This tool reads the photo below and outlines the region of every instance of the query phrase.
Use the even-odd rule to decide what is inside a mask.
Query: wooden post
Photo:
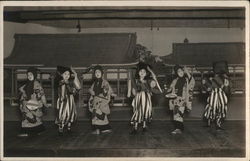
[[[15,89],[14,76],[14,70],[15,69],[11,68],[11,80],[12,78],[11,82],[12,80],[11,85],[11,97],[10,101],[12,102],[12,100],[14,96]]]
[[[50,73],[51,81],[52,94],[51,98],[52,96],[51,100],[52,99],[51,103],[54,108],[55,106],[55,99],[54,101],[55,97],[55,91],[54,82],[54,78],[55,78],[52,73]]]
[[[83,75],[81,75],[80,78],[80,84],[81,88],[78,93],[78,104],[80,108],[81,104],[82,103],[83,103],[84,106],[84,102],[83,98],[81,101],[81,90],[83,90]],[[79,74],[78,72],[77,75]],[[81,102],[82,100],[83,102]]]
[[[104,79],[108,80],[107,79],[107,69],[105,67],[104,72]]]
[[[40,82],[43,87],[43,77],[42,72],[38,73],[40,74]]]
[[[18,71],[14,70],[14,85],[15,83],[14,87],[15,86],[14,91],[15,97],[16,95],[18,90],[17,79],[17,72]]]
[[[118,68],[117,74],[118,72],[117,77],[117,94],[119,98],[120,96],[120,68]]]
[[[232,83],[233,87],[231,88],[236,89],[237,89],[236,84],[237,86],[236,81],[236,79],[235,66],[233,66],[233,82],[232,80],[233,84]]]

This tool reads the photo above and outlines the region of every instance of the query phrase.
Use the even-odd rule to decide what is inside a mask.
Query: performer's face
[[[34,80],[34,76],[32,72],[28,72],[27,75],[29,81],[33,81]]]
[[[139,72],[140,79],[141,78],[145,78],[146,74],[146,70],[145,69],[141,69]]]
[[[62,74],[63,80],[68,80],[70,77],[70,72],[68,71],[66,71]]]
[[[177,71],[177,73],[179,77],[183,77],[184,76],[184,72],[180,67]]]
[[[96,70],[95,73],[95,77],[99,79],[100,78],[102,77],[102,72],[100,70]]]

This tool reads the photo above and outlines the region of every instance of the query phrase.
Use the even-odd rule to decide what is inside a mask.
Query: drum
[[[173,93],[168,93],[170,94],[166,94],[165,97],[170,99],[174,99],[177,98],[177,95]]]
[[[30,110],[36,110],[41,107],[41,103],[40,103],[36,100],[29,100],[26,105],[26,107]]]

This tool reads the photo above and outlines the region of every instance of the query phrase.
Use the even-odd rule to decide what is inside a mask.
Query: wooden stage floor
[[[58,136],[56,126],[51,122],[45,122],[46,131],[39,136],[27,138],[19,138],[16,136],[19,131],[20,122],[4,122],[4,156],[7,157],[245,157],[245,121],[226,121],[224,125],[225,131],[218,132],[213,129],[203,127],[204,123],[199,120],[194,121],[185,121],[185,132],[181,135],[172,136],[170,133],[173,127],[171,121],[153,121],[149,128],[148,132],[144,134],[140,133],[136,135],[129,135],[130,127],[127,121],[117,121],[111,122],[113,132],[109,134],[103,134],[99,136],[93,135],[91,133],[91,127],[89,122],[85,121],[78,122],[74,127],[74,132],[70,135]]]

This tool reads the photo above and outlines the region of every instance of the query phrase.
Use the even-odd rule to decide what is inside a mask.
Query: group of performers
[[[174,129],[171,133],[174,135],[183,133],[184,129],[184,113],[192,111],[192,106],[193,92],[195,84],[194,78],[189,71],[187,67],[183,67],[179,65],[174,66],[175,77],[172,81],[169,88],[162,90],[157,80],[157,78],[150,65],[143,62],[138,63],[135,75],[129,75],[128,80],[128,97],[133,97],[132,106],[133,114],[130,121],[132,128],[130,134],[133,135],[137,134],[141,127],[143,133],[148,130],[148,124],[152,119],[152,102],[151,98],[154,93],[162,93],[169,101],[169,108],[172,112]],[[39,135],[45,130],[42,120],[43,112],[48,106],[42,86],[37,79],[37,69],[31,66],[27,71],[27,81],[19,90],[21,94],[20,101],[20,109],[22,116],[21,130],[20,137],[26,136]],[[58,133],[61,137],[65,133],[71,133],[72,124],[77,120],[77,112],[74,97],[81,88],[81,85],[76,72],[72,67],[57,66],[57,80],[56,84],[57,90],[56,117],[55,122],[58,126]],[[108,133],[112,132],[108,117],[110,113],[110,109],[109,105],[112,97],[116,96],[109,83],[104,77],[104,71],[102,67],[98,65],[92,68],[93,74],[93,83],[89,90],[90,97],[88,105],[88,108],[91,113],[92,124],[93,130],[92,134],[98,135],[104,133]],[[223,121],[226,117],[228,106],[228,95],[230,92],[229,78],[226,72],[214,72],[214,75],[208,78],[204,78],[201,85],[202,93],[206,95],[206,104],[203,117],[206,118],[207,126],[211,126],[214,124],[217,130],[222,130],[222,125]]]

